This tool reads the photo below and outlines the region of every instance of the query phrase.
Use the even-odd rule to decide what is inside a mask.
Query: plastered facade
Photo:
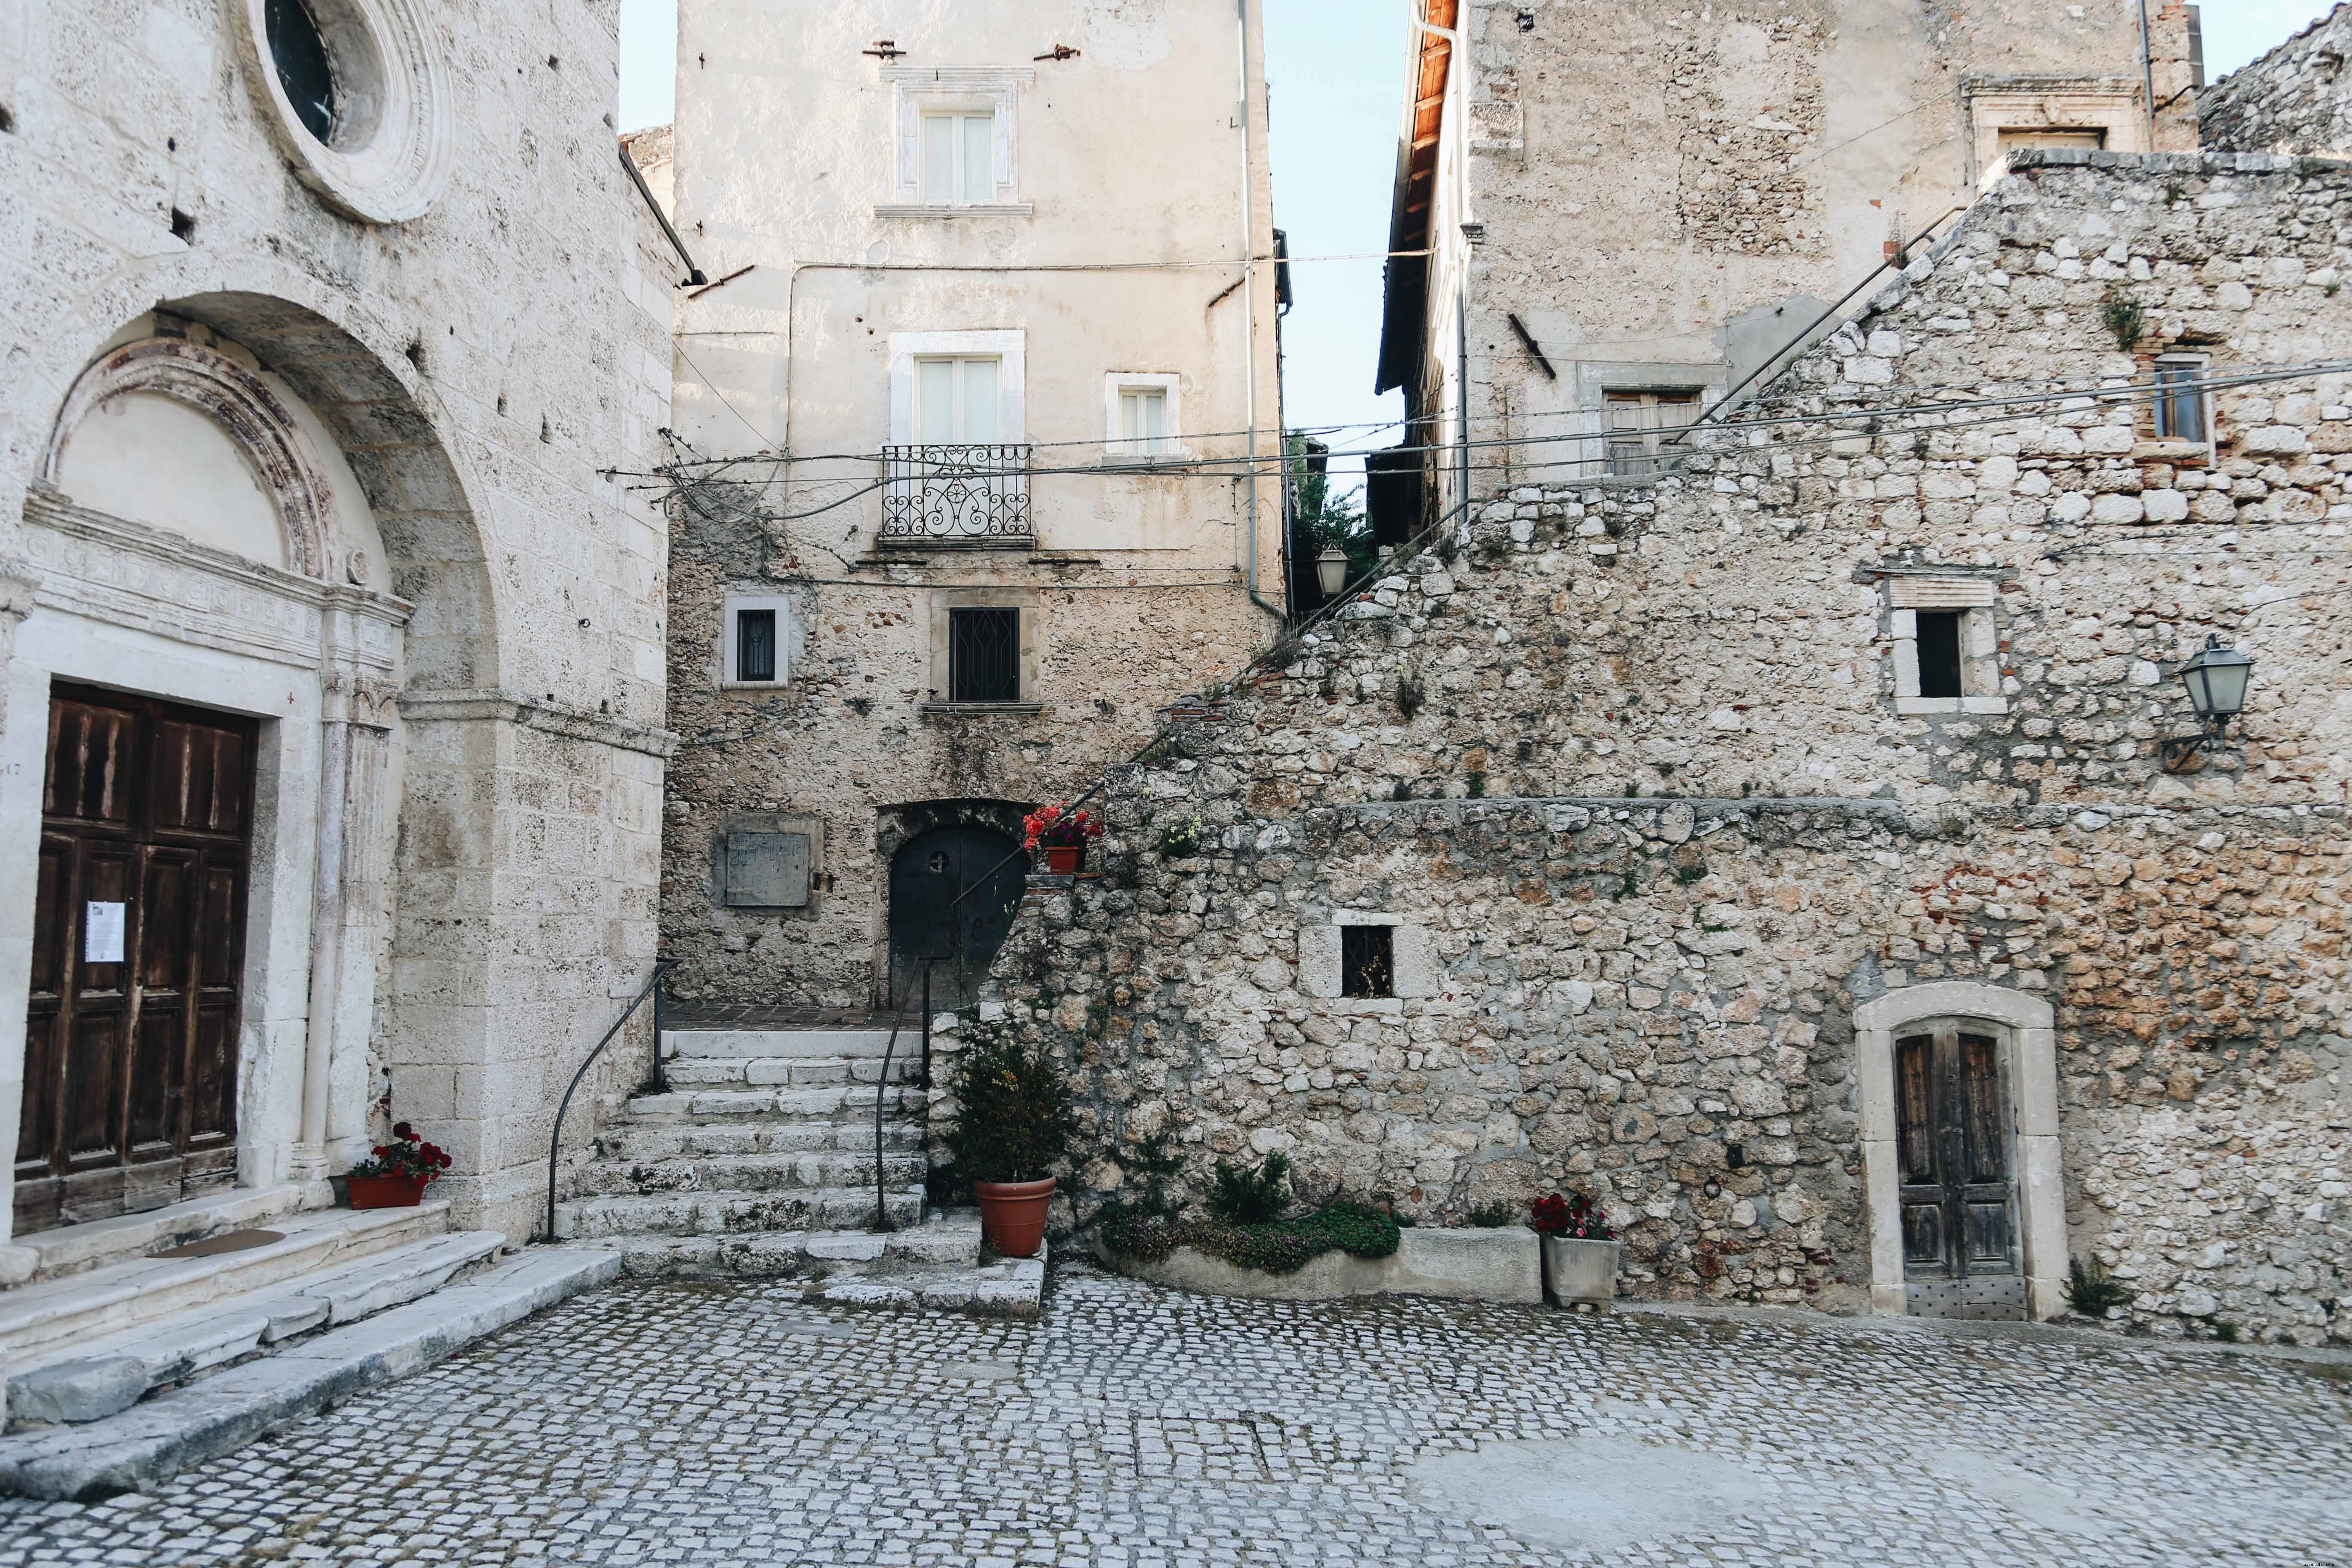
[[[0,889],[30,910],[50,684],[95,682],[261,718],[262,754],[237,1058],[238,1184],[299,1186],[310,1202],[398,1118],[456,1155],[444,1184],[465,1223],[532,1230],[555,1100],[573,1068],[648,974],[654,952],[665,686],[665,541],[658,516],[606,470],[641,468],[667,415],[674,262],[614,154],[614,9],[602,0],[529,15],[503,5],[349,0],[394,52],[341,65],[374,91],[369,124],[323,145],[286,113],[255,0],[18,6],[0,29],[6,395],[0,398],[0,561],[7,563],[6,707],[0,726]],[[16,1143],[31,931],[17,921],[0,946],[0,1142]],[[109,450],[147,480],[124,486]]]
[[[1426,1224],[1559,1186],[1592,1191],[1624,1227],[1630,1292],[1902,1310],[1906,1285],[1871,1144],[1885,1142],[1883,1042],[1921,1015],[1975,1020],[2011,1053],[2009,1118],[2032,1311],[2056,1312],[2066,1259],[2096,1255],[2137,1292],[2116,1322],[2165,1334],[2352,1338],[2343,878],[2351,844],[2342,712],[2348,620],[2340,374],[2214,389],[2213,447],[2192,458],[2150,437],[2144,398],[2009,404],[1962,414],[1891,413],[1933,399],[2126,386],[2162,353],[2194,342],[2219,380],[2308,362],[2346,328],[2336,281],[2352,176],[2343,164],[2273,157],[2031,153],[1955,229],[1671,478],[1507,489],[1276,660],[1160,757],[1115,778],[1116,843],[1099,880],[1038,879],[993,976],[1010,1016],[1063,1050],[1084,1089],[1091,1143],[1072,1172],[1087,1205],[1122,1189],[1126,1151],[1167,1131],[1197,1182],[1215,1157],[1287,1151],[1303,1196],[1383,1197]],[[1915,603],[1990,598],[1997,705],[1921,712],[1898,708],[1896,585]],[[1331,999],[1312,974],[1326,928],[1374,914],[1428,932],[1442,972],[1427,995]],[[2173,670],[2213,633],[2259,661],[2234,745],[2190,773],[2164,772],[2159,742],[2194,729]],[[2104,304],[2121,290],[2143,304],[2140,336],[2119,345]],[[1160,836],[1198,814],[1213,850],[1171,859]]]
[[[678,492],[672,505],[670,722],[683,738],[669,780],[663,921],[682,997],[864,1007],[885,1002],[890,856],[925,827],[1016,826],[1021,809],[1074,795],[1150,738],[1158,709],[1205,679],[1238,668],[1279,625],[1281,504],[1276,286],[1258,16],[1221,0],[1093,0],[917,7],[688,0],[682,7],[674,174],[677,226],[714,287],[691,292],[678,316]],[[911,487],[884,481],[883,448],[947,445],[923,408],[922,363],[961,357],[994,366],[984,419],[947,431],[1013,451],[1018,504],[966,535]],[[789,910],[728,908],[714,858],[731,824],[782,813],[821,823],[823,855],[807,903]],[[1016,699],[984,706],[956,702],[948,647],[951,612],[989,607],[1019,615]],[[745,606],[775,609],[782,679],[761,684],[726,668],[730,615]],[[1144,458],[1114,446],[1122,390],[1156,395],[1167,423],[1160,448]],[[925,124],[979,141],[984,163],[932,169]],[[904,496],[915,518],[886,534],[887,507]]]
[[[1468,475],[1451,458],[1433,458],[1441,509],[1496,479],[1567,479],[1602,472],[1609,395],[1648,392],[1692,401],[1656,421],[1680,425],[1790,350],[1827,307],[1864,281],[1889,253],[1969,205],[2015,135],[2092,132],[2113,151],[2191,151],[2198,143],[2183,5],[2149,5],[2150,58],[2143,62],[2137,0],[1924,6],[1887,0],[1840,4],[1687,6],[1675,0],[1609,6],[1605,26],[1588,0],[1434,0],[1415,9],[1461,36],[1461,69],[1447,39],[1425,33],[1413,46],[1391,247],[1429,258],[1391,264],[1381,382],[1406,387],[1410,413],[1443,439],[1541,439],[1540,446],[1475,451]]]

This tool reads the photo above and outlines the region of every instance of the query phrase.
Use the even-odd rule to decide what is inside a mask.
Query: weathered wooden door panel
[[[1906,1289],[1914,1311],[1950,1316],[2019,1316],[2024,1300],[2017,1240],[2009,1092],[1997,1038],[1947,1025],[1895,1042],[1896,1131]]]
[[[14,1184],[17,1227],[28,1231],[178,1201],[191,1184],[213,1184],[233,1175],[236,1061],[255,730],[253,722],[132,696],[60,687],[52,698],[22,1121]]]

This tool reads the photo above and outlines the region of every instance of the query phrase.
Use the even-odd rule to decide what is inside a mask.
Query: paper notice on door
[[[124,959],[125,917],[126,905],[122,902],[91,901],[86,903],[84,962],[93,963],[121,963]]]

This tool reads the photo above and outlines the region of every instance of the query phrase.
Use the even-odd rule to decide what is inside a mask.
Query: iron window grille
[[[1393,927],[1386,925],[1349,925],[1341,927],[1342,996],[1352,997],[1383,998],[1394,996]]]
[[[737,670],[734,679],[743,683],[776,681],[776,612],[772,609],[749,609],[737,611]]]
[[[1011,608],[953,609],[949,612],[950,700],[960,703],[1009,703],[1022,700],[1020,675],[1020,611]]]
[[[1026,444],[927,444],[886,446],[882,450],[885,475],[883,535],[885,539],[1034,542],[1028,478],[1030,448]]]

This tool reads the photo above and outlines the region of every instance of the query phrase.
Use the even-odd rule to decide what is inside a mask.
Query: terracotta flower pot
[[[981,1211],[984,1239],[1005,1257],[1024,1258],[1034,1256],[1042,1244],[1055,1179],[1023,1183],[972,1183]]]
[[[1056,875],[1072,875],[1079,871],[1083,864],[1085,850],[1084,845],[1069,846],[1058,846],[1049,845],[1045,847],[1049,873]]]
[[[394,1175],[367,1176],[352,1175],[348,1178],[349,1199],[352,1209],[360,1210],[418,1205],[426,1184],[411,1178]]]

